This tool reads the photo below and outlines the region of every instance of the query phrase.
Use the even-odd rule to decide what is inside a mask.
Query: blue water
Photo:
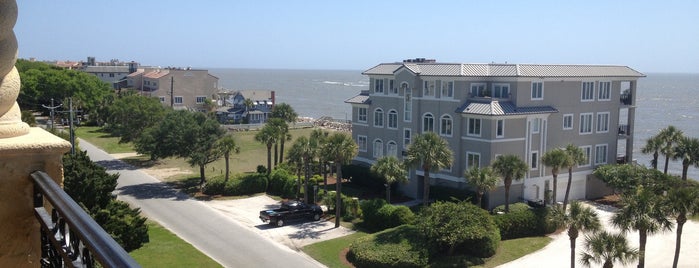
[[[276,92],[277,102],[284,102],[289,104],[302,116],[317,118],[324,116],[330,116],[337,119],[351,119],[351,106],[344,103],[345,100],[368,88],[369,82],[367,77],[362,75],[360,70],[280,70],[258,69],[210,69],[210,73],[219,77],[219,86],[234,90],[251,89],[272,90]],[[640,154],[640,149],[649,137],[658,133],[660,129],[673,125],[682,130],[686,136],[699,137],[699,74],[681,74],[651,73],[638,81],[634,149],[634,158],[641,164],[650,165],[651,155]],[[681,164],[678,162],[670,163],[671,174],[681,174]],[[689,167],[689,177],[699,180],[699,168]],[[659,166],[665,165],[662,159]]]

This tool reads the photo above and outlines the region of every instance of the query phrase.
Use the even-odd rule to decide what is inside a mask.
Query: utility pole
[[[74,114],[72,102],[72,98],[69,98],[69,129],[71,148],[71,155],[75,156],[75,139],[74,126],[73,122]]]
[[[54,106],[54,100],[55,99],[51,98],[51,106],[42,105],[42,107],[43,107],[50,110],[51,124],[51,129],[54,129],[55,125],[54,127],[55,123],[54,110],[62,106],[62,104],[57,106]]]
[[[174,76],[171,76],[171,86],[170,90],[171,100],[171,108],[175,109],[174,108]]]

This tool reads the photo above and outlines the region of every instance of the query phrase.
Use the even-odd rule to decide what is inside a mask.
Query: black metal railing
[[[41,224],[41,267],[95,267],[95,261],[100,263],[102,267],[141,267],[138,263],[106,232],[71,198],[45,172],[37,171],[30,174],[34,184],[34,207],[35,215]],[[48,200],[52,208],[50,215],[44,207],[44,199]]]
[[[618,128],[618,135],[627,136],[629,135],[629,125],[625,124],[620,124]]]
[[[632,103],[632,94],[630,93],[622,93],[620,96],[620,102],[625,105],[631,105]]]

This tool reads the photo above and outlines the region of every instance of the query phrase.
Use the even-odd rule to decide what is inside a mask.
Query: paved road
[[[191,199],[186,195],[178,192],[156,179],[112,157],[84,140],[80,140],[80,147],[88,152],[91,159],[101,165],[107,167],[109,173],[120,173],[117,189],[119,199],[141,208],[142,212],[150,219],[156,221],[198,249],[226,267],[324,267],[319,263],[303,253],[294,251],[257,234],[198,201]]]

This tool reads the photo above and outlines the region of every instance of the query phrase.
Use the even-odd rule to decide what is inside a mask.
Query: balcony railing
[[[623,92],[620,96],[620,102],[625,105],[631,105],[632,103],[632,94],[628,92],[624,93]]]
[[[37,171],[30,175],[34,183],[34,207],[35,215],[41,224],[41,267],[95,267],[95,261],[100,263],[102,267],[141,267],[138,263],[107,233],[72,199],[45,172]],[[49,215],[43,203],[46,198],[53,209]]]
[[[621,136],[628,136],[629,134],[629,125],[625,124],[620,124],[618,128],[618,135]]]

